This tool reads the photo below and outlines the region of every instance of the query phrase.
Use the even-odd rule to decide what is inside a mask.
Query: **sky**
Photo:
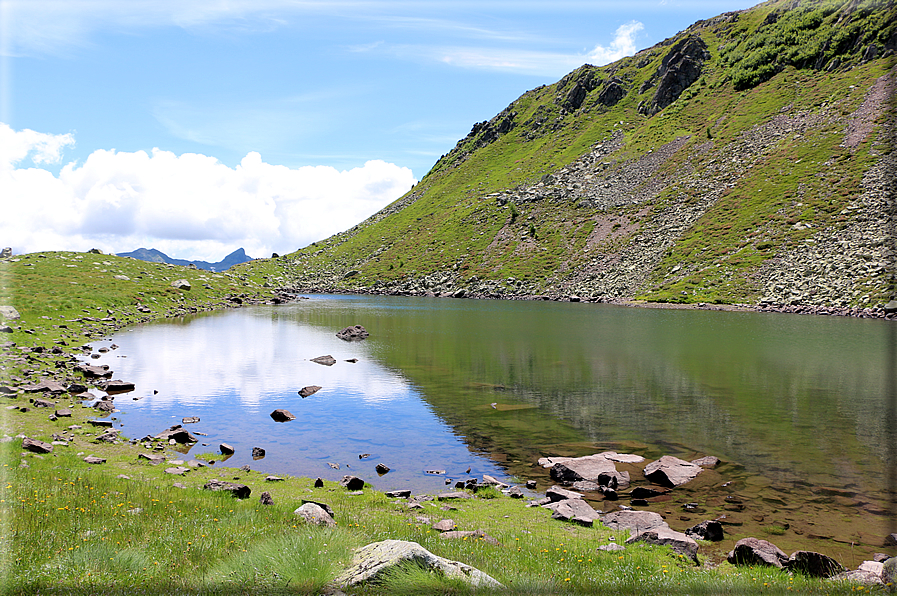
[[[604,65],[669,38],[696,21],[754,5],[752,0],[231,0],[0,0],[0,243],[17,253],[98,248],[109,254],[153,247],[175,258],[217,261],[241,246],[253,258],[288,253],[355,225],[405,193],[479,121],[489,120],[527,90],[556,81],[582,64]]]

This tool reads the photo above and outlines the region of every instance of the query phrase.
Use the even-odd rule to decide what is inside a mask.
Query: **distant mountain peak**
[[[210,263],[205,261],[176,259],[170,257],[156,249],[139,248],[131,252],[117,253],[117,256],[128,257],[149,262],[158,262],[184,266],[195,265],[197,268],[207,270],[219,272],[224,271],[235,265],[253,260],[245,252],[245,250],[241,247],[229,254],[222,260],[216,263]]]

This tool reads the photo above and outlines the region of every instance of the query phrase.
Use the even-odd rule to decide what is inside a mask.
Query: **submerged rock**
[[[369,334],[363,326],[359,325],[356,325],[347,327],[336,334],[337,337],[345,341],[355,341],[367,338]]]

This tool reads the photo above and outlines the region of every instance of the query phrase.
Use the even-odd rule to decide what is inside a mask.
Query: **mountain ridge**
[[[457,294],[510,297],[527,295],[576,296],[592,300],[641,299],[663,302],[760,303],[853,306],[880,306],[893,297],[893,238],[889,228],[894,182],[894,89],[897,10],[892,2],[849,0],[775,0],[701,21],[673,37],[605,67],[581,66],[555,83],[527,91],[491,120],[477,123],[405,196],[353,228],[284,257],[259,272],[280,285],[324,290],[412,294]]]
[[[212,263],[199,260],[191,260],[175,259],[156,249],[139,248],[130,252],[116,253],[116,256],[134,258],[140,260],[151,262],[157,262],[184,266],[188,266],[192,265],[199,269],[221,272],[226,270],[235,265],[251,261],[253,259],[247,255],[242,247],[229,254],[220,261],[216,263]]]

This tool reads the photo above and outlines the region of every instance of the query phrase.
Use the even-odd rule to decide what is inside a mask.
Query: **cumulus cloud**
[[[34,165],[61,161],[61,150],[75,141],[71,135],[51,135],[28,130],[16,131],[0,122],[0,191],[8,210],[0,224],[0,243],[19,252],[46,250],[85,250],[95,247],[108,252],[121,252],[151,246],[176,257],[216,261],[241,246],[252,256],[268,256],[271,252],[286,253],[353,226],[405,193],[416,182],[410,169],[378,160],[367,161],[362,167],[342,171],[326,166],[289,167],[265,163],[257,152],[249,152],[236,167],[229,167],[213,157],[197,154],[176,154],[160,150],[128,152],[96,150],[82,163],[66,163],[57,175],[39,167],[22,167],[28,155]]]
[[[617,28],[614,38],[609,47],[606,48],[598,44],[587,56],[588,60],[598,65],[603,65],[617,60],[625,56],[634,54],[636,50],[635,39],[636,34],[644,28],[643,24],[637,21],[632,21]]]

